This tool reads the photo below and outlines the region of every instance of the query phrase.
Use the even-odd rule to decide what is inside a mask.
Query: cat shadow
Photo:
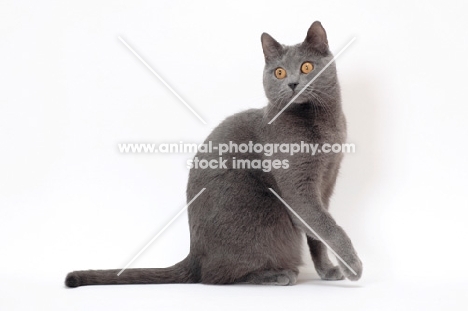
[[[323,280],[314,272],[300,272],[296,285],[300,285],[302,286],[306,285],[326,287],[347,288],[361,288],[366,287],[359,283],[355,283],[347,280],[339,280],[335,281]]]
[[[306,286],[307,285],[324,287],[345,288],[364,288],[365,286],[358,284],[352,284],[348,282],[344,281],[333,281],[313,280],[304,280],[296,282],[296,285]]]

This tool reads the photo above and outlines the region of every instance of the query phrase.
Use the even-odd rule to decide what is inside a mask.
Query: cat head
[[[325,31],[320,22],[316,21],[310,27],[304,42],[293,46],[287,46],[279,43],[267,33],[262,34],[261,39],[265,62],[263,81],[265,93],[270,103],[275,106],[281,108],[288,104],[292,98],[298,94],[306,85],[310,81],[334,58],[329,50],[327,36]],[[333,63],[321,73],[292,104],[311,103],[318,105],[326,105],[330,98],[338,96],[339,88],[337,80],[335,63]]]

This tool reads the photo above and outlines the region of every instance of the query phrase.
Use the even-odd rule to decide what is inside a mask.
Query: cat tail
[[[173,266],[166,268],[142,268],[126,269],[119,275],[120,269],[104,270],[92,270],[74,271],[67,274],[65,281],[65,285],[68,287],[75,287],[89,285],[105,285],[128,284],[151,284],[174,283],[196,283],[197,279],[193,271],[197,270],[192,263],[191,259],[188,256],[187,258],[178,263]]]

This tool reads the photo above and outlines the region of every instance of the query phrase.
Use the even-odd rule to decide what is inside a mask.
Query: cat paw
[[[353,269],[355,273],[353,273],[350,269],[340,262],[339,263],[341,270],[346,278],[352,281],[356,281],[360,279],[362,275],[363,267],[362,268],[362,263],[359,258],[355,257],[354,260],[350,260],[346,263]]]
[[[269,280],[263,282],[263,285],[275,285],[282,286],[293,285],[297,283],[297,272],[295,272],[291,270],[284,270],[275,275],[273,281]]]
[[[279,275],[277,278],[276,283],[275,281],[274,285],[285,286],[290,285],[291,280],[290,280],[288,276],[284,275]]]
[[[297,280],[297,271],[290,270],[286,270],[276,271],[268,270],[270,271],[263,271],[251,274],[247,276],[243,283],[257,284],[266,285],[270,285],[285,286],[292,285],[296,284]]]
[[[332,280],[330,281],[337,280],[343,280],[345,277],[340,268],[341,267],[335,266],[332,267],[328,269],[326,269],[318,270],[317,272],[322,280]]]
[[[294,272],[289,270],[286,270],[281,273],[282,274],[277,275],[275,285],[283,286],[292,285],[296,284],[297,280],[297,273]]]

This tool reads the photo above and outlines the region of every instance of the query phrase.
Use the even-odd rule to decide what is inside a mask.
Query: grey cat
[[[207,188],[190,206],[188,210],[190,232],[190,254],[183,260],[169,268],[127,269],[118,277],[119,270],[99,270],[75,271],[68,274],[65,281],[67,287],[76,287],[85,285],[185,283],[226,284],[241,283],[287,285],[295,284],[301,263],[301,245],[305,233],[313,262],[320,277],[325,280],[360,279],[362,272],[362,265],[347,235],[328,212],[329,203],[334,187],[342,158],[342,153],[315,154],[299,153],[292,155],[281,153],[273,155],[280,160],[288,160],[289,169],[273,169],[268,172],[258,169],[232,169],[232,159],[264,160],[269,157],[262,154],[234,152],[224,155],[229,168],[209,169],[191,168],[187,188],[188,202],[204,188]],[[267,33],[262,34],[261,39],[265,60],[263,83],[269,105],[261,109],[250,109],[227,118],[211,133],[205,142],[224,143],[231,141],[238,144],[253,142],[258,143],[343,143],[346,138],[346,124],[341,105],[340,90],[334,63],[329,66],[273,123],[268,124],[277,114],[333,57],[329,50],[326,33],[320,22],[313,22],[303,43],[292,46],[281,45]],[[334,266],[328,257],[326,246],[293,215],[269,189],[274,189],[357,274],[352,272],[339,261],[339,266]],[[199,153],[195,156],[199,159],[218,159],[218,153]]]

